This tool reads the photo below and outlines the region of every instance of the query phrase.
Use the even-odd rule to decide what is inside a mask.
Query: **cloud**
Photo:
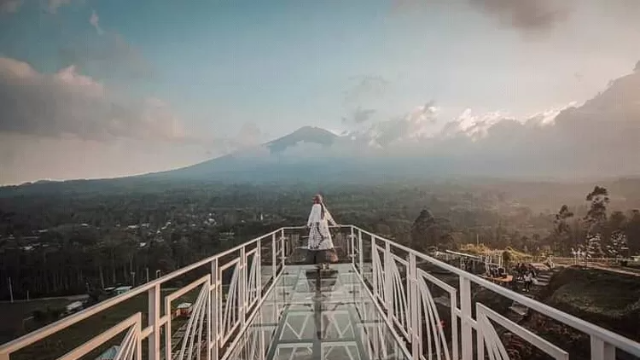
[[[369,144],[376,147],[384,147],[395,143],[414,140],[433,136],[437,129],[436,125],[438,121],[437,117],[438,109],[433,102],[429,102],[424,105],[417,107],[411,111],[396,118],[385,121],[372,124],[364,133],[351,135],[362,138],[366,138]]]
[[[380,76],[371,75],[361,76],[352,78],[353,83],[344,93],[343,106],[347,114],[342,119],[342,123],[345,125],[360,127],[359,126],[370,121],[377,112],[374,106],[378,105],[380,101],[388,91],[390,82]]]
[[[348,118],[343,117],[343,123],[347,124],[350,123],[361,124],[369,121],[376,112],[376,109],[363,109],[359,107],[355,110],[354,110],[350,117]]]
[[[572,1],[542,0],[468,0],[472,6],[488,14],[497,18],[502,24],[526,31],[532,31],[547,30],[568,19],[573,9],[571,6]]]
[[[0,0],[0,13],[15,13],[19,11],[22,6],[26,1],[24,0]],[[49,13],[55,14],[60,7],[65,6],[71,4],[72,0],[46,0],[46,8]]]
[[[233,143],[232,146],[239,149],[257,146],[257,145],[261,144],[264,135],[257,125],[254,123],[245,123],[240,130],[236,137],[231,142]]]
[[[558,109],[550,109],[527,117],[519,118],[500,111],[476,114],[469,108],[453,119],[442,119],[436,105],[430,102],[396,118],[371,124],[366,130],[350,133],[336,142],[340,148],[315,152],[315,156],[330,156],[348,158],[359,157],[375,159],[396,158],[398,163],[408,159],[416,160],[414,166],[431,173],[446,172],[450,173],[501,176],[547,176],[582,177],[626,175],[640,175],[640,164],[634,158],[640,151],[640,70],[611,82],[607,89],[583,104],[572,103]],[[314,149],[303,149],[308,156]]]
[[[502,26],[514,29],[520,32],[526,37],[531,37],[546,33],[570,19],[578,5],[592,6],[587,0],[463,0],[459,1],[437,0],[394,0],[391,9],[391,14],[424,14],[428,12],[441,11],[448,13],[464,11],[464,7],[469,7],[482,14],[497,21]],[[610,3],[619,3],[626,0],[611,0]]]
[[[23,4],[23,0],[0,0],[0,13],[14,13],[18,11],[22,5]]]
[[[96,29],[96,31],[99,35],[103,35],[104,33],[103,29],[100,27],[99,22],[99,18],[95,10],[93,10],[91,16],[89,20],[90,24]]]
[[[374,75],[367,75],[354,78],[355,82],[345,93],[344,101],[345,105],[349,106],[355,104],[359,104],[364,101],[381,98],[386,92],[390,82],[380,76]]]
[[[73,0],[49,0],[47,1],[48,7],[48,9],[50,13],[55,14],[60,7],[66,6],[71,4]]]
[[[181,122],[172,111],[169,105],[158,99],[151,98],[137,99],[126,98],[90,77],[80,74],[75,66],[70,66],[52,74],[39,73],[28,64],[11,58],[0,58],[0,107],[2,114],[0,121],[0,132],[18,133],[48,137],[56,137],[71,135],[81,139],[102,141],[115,138],[130,138],[166,141],[180,141],[188,138]]]
[[[91,15],[90,22],[96,29],[99,35],[78,37],[59,48],[59,52],[61,64],[74,64],[85,72],[97,73],[112,77],[119,77],[127,79],[149,79],[153,77],[154,73],[152,66],[138,49],[130,44],[118,33],[103,30],[100,26],[98,16]]]

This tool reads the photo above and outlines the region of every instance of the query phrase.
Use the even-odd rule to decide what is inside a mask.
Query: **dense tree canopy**
[[[640,212],[617,208],[609,214],[608,206],[616,206],[617,202],[610,201],[608,189],[598,186],[589,193],[585,207],[583,195],[575,197],[575,202],[544,211],[536,198],[530,202],[530,191],[515,190],[503,184],[494,188],[485,184],[458,184],[445,182],[437,184],[396,184],[369,186],[345,185],[323,188],[304,186],[296,187],[206,184],[189,184],[127,188],[60,188],[55,191],[15,189],[0,189],[0,298],[8,298],[8,282],[10,278],[16,298],[25,298],[27,290],[31,297],[84,293],[87,288],[101,288],[122,284],[137,284],[155,277],[281,226],[305,223],[310,206],[310,196],[319,191],[324,194],[327,206],[340,224],[354,224],[420,250],[455,248],[463,244],[480,242],[494,248],[511,248],[530,253],[552,253],[569,256],[572,248],[587,246],[587,231],[597,229],[603,253],[614,255],[627,245],[631,254],[640,252]]]

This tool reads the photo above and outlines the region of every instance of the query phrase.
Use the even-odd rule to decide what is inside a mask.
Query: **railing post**
[[[371,250],[372,248],[372,273],[371,275],[374,298],[377,302],[377,297],[384,297],[384,288],[381,294],[380,292],[379,281],[383,281],[382,276],[384,276],[384,272],[381,273],[380,269],[384,268],[381,262],[377,248],[375,244],[375,240],[373,240]]]
[[[262,297],[262,281],[261,258],[261,248],[262,238],[261,238],[257,240],[257,250],[255,255],[256,257],[256,267],[255,271],[256,275],[256,280],[255,284],[256,288],[256,298],[259,303]]]
[[[213,298],[212,285],[215,281],[213,272],[210,272],[209,277],[209,282],[203,286],[207,286],[208,295],[207,308],[206,319],[207,323],[207,327],[206,352],[206,360],[213,360],[212,350],[213,338],[212,330],[213,328],[213,313],[212,315],[213,307]]]
[[[160,355],[161,351],[160,346],[160,323],[161,311],[160,300],[161,296],[160,289],[160,285],[157,285],[148,290],[148,325],[154,329],[148,339],[148,358],[151,360],[160,360]]]
[[[246,296],[247,298],[246,288],[247,290],[247,274],[246,270],[247,268],[246,249],[243,245],[240,250],[240,255],[239,270],[240,272],[238,288],[239,292],[238,294],[240,302],[239,315],[240,313],[241,326],[244,326],[246,319],[245,313],[246,311],[247,301]]]
[[[387,317],[391,322],[393,311],[394,311],[393,306],[393,280],[391,270],[391,261],[394,261],[391,257],[391,251],[389,242],[385,240],[384,266],[384,276],[385,280],[384,287],[384,296],[385,304],[387,311]],[[372,239],[376,239],[373,236]]]
[[[354,228],[352,224],[350,227],[350,235],[348,245],[351,248],[347,251],[351,259],[351,263],[355,266],[355,239]]]
[[[359,256],[359,269],[362,277],[364,278],[364,268],[363,270],[364,264],[364,254],[363,245],[362,232],[359,228],[358,231],[358,236]],[[372,245],[372,249],[374,248]]]
[[[409,255],[408,277],[409,279],[409,297],[410,325],[410,331],[412,347],[412,359],[420,359],[421,343],[420,328],[420,293],[418,287],[416,258],[415,254],[411,253]]]
[[[462,327],[461,332],[462,356],[462,360],[473,360],[473,355],[472,347],[473,345],[473,336],[471,320],[472,320],[472,308],[471,283],[469,279],[465,277],[460,277],[460,291],[461,313],[461,323]]]
[[[218,257],[211,262],[211,296],[212,302],[211,300],[212,313],[210,325],[211,340],[209,345],[211,349],[211,357],[213,360],[217,360],[219,356],[218,351],[219,351],[219,347],[220,311],[220,303],[221,299],[219,295],[220,287],[220,280],[218,276],[218,266],[219,264]]]
[[[591,360],[616,360],[616,351],[615,347],[596,337],[591,334],[590,340],[591,356]]]
[[[277,250],[276,233],[273,233],[272,236],[272,281],[276,282],[275,281],[277,273]]]
[[[286,256],[285,237],[284,234],[284,229],[282,229],[281,232],[280,236],[281,248],[282,253],[281,254],[281,263],[284,268]]]

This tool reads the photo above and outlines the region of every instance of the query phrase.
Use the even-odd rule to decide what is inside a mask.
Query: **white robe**
[[[329,223],[334,226],[337,225],[329,212],[325,206],[324,217],[322,219],[322,205],[318,204],[314,204],[311,210],[307,224],[310,229],[309,235],[308,246],[308,250],[324,250],[333,249],[334,246],[332,240],[331,234],[329,230]]]

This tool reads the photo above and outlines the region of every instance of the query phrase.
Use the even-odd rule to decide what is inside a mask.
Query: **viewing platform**
[[[558,359],[629,360],[640,358],[640,344],[429,256],[415,251],[354,226],[332,227],[340,261],[326,270],[303,264],[306,229],[302,227],[285,227],[153,280],[0,346],[0,360],[97,359],[206,360],[387,360]],[[527,310],[524,319],[534,316],[567,330],[562,338],[536,333],[526,321],[515,321],[508,316],[509,306],[516,303]],[[481,293],[500,300],[483,303]],[[504,310],[497,304],[506,303]]]

